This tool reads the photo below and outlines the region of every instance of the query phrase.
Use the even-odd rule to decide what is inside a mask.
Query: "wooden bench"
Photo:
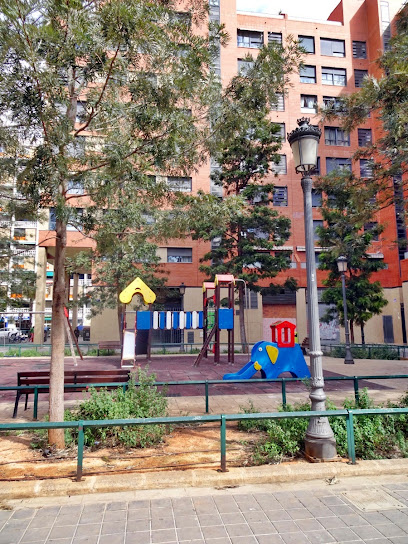
[[[64,385],[76,385],[79,387],[71,387],[67,388],[69,392],[79,392],[85,390],[89,384],[104,383],[110,383],[115,382],[126,383],[129,379],[129,371],[124,369],[117,369],[115,370],[66,370],[64,374]],[[18,381],[17,385],[30,387],[30,389],[21,390],[17,390],[13,416],[14,419],[17,415],[19,400],[22,395],[26,395],[25,404],[25,410],[27,409],[28,395],[36,393],[48,393],[48,389],[36,389],[34,386],[49,385],[50,380],[49,371],[35,371],[31,372],[17,372]],[[34,407],[34,418],[36,418],[36,404]],[[114,389],[114,386],[107,386],[108,389]]]
[[[121,346],[120,341],[100,341],[102,342],[98,342],[97,355],[98,356],[99,356],[99,352],[104,349],[107,350],[112,350],[112,351],[116,350],[121,349]]]

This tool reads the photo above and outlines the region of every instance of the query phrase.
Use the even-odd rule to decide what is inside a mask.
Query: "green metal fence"
[[[287,404],[287,383],[300,382],[307,386],[308,380],[297,378],[276,378],[274,379],[229,380],[207,380],[185,381],[157,381],[152,385],[159,386],[193,386],[204,385],[205,409],[205,413],[209,414],[210,386],[218,384],[235,384],[252,385],[270,383],[281,383],[281,401],[284,408]],[[352,376],[324,377],[325,382],[336,381],[353,381],[354,396],[357,403],[359,400],[359,381],[365,380],[408,379],[408,373],[401,375],[374,375]],[[29,386],[0,386],[0,391],[15,391],[20,390],[23,395],[25,390],[30,392],[34,391],[33,414],[33,418],[37,420],[38,410],[38,401],[40,393],[47,393],[49,389],[49,385],[33,385]],[[122,387],[124,392],[128,386],[128,383],[112,382],[109,383],[69,384],[64,384],[64,391],[68,393],[70,389],[76,389],[81,388],[84,390],[91,388],[118,387]]]
[[[156,424],[193,424],[211,422],[220,422],[220,465],[222,473],[227,471],[226,445],[227,429],[227,422],[247,420],[322,417],[346,417],[347,443],[349,463],[356,464],[354,429],[354,419],[362,415],[395,415],[408,413],[408,408],[383,408],[376,409],[342,410],[323,411],[275,412],[267,413],[191,416],[148,418],[65,422],[10,423],[0,424],[0,431],[34,431],[40,429],[77,429],[78,437],[76,480],[81,481],[83,474],[84,448],[84,433],[86,428],[97,427],[130,426]]]

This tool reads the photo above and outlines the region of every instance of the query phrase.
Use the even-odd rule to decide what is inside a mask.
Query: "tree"
[[[343,300],[341,278],[336,259],[341,255],[347,257],[348,271],[346,276],[347,312],[350,323],[351,341],[354,342],[354,323],[360,325],[364,344],[364,325],[374,315],[380,314],[387,301],[383,296],[383,290],[380,282],[371,280],[372,274],[384,268],[383,260],[371,258],[368,252],[373,239],[379,236],[384,229],[383,225],[373,222],[379,204],[376,198],[377,188],[375,181],[356,178],[349,171],[337,171],[317,181],[316,188],[323,196],[321,210],[324,225],[318,228],[319,242],[323,249],[319,256],[319,268],[328,271],[328,276],[323,282],[328,288],[323,291],[322,302],[331,305],[323,319],[328,322],[340,315],[340,320],[344,325]]]
[[[223,33],[211,25],[210,35],[199,26],[207,21],[205,1],[184,2],[137,0],[0,0],[0,119],[0,143],[8,155],[26,155],[29,143],[29,155],[17,178],[17,188],[24,197],[38,207],[54,208],[56,223],[52,315],[50,386],[50,421],[63,421],[64,349],[65,335],[63,310],[66,298],[65,273],[68,223],[82,214],[81,221],[85,228],[97,228],[96,214],[109,207],[120,209],[123,199],[150,192],[149,174],[158,173],[183,173],[199,163],[203,155],[206,127],[201,118],[209,103],[213,102],[214,79],[209,66]],[[49,431],[49,442],[63,448],[64,443],[63,430]],[[79,185],[83,188],[81,196],[70,191]],[[186,111],[191,111],[191,121],[186,123]]]
[[[391,40],[388,48],[379,58],[377,62],[377,68],[380,73],[379,77],[370,75],[365,78],[361,89],[352,94],[341,97],[337,106],[323,110],[324,118],[329,119],[339,119],[343,128],[348,132],[357,127],[366,120],[369,115],[379,121],[382,131],[382,136],[375,143],[367,142],[366,146],[358,151],[355,158],[365,157],[371,162],[373,175],[378,184],[380,205],[385,206],[394,203],[396,199],[401,199],[399,187],[401,176],[404,190],[407,181],[405,175],[408,171],[408,150],[406,143],[408,136],[408,65],[406,60],[408,56],[408,4],[401,8],[396,20],[396,34]]]
[[[290,261],[289,254],[274,251],[286,242],[290,234],[290,220],[271,208],[274,192],[274,184],[264,181],[281,159],[278,154],[282,140],[279,126],[270,119],[271,110],[277,103],[279,95],[284,93],[290,74],[294,72],[300,63],[301,50],[290,37],[285,47],[278,44],[270,44],[261,49],[256,59],[249,56],[245,58],[246,69],[231,80],[213,109],[212,122],[217,145],[213,158],[219,166],[211,176],[214,182],[222,187],[225,197],[240,195],[246,202],[246,206],[219,226],[204,218],[192,224],[192,238],[212,241],[212,248],[203,258],[204,264],[199,268],[212,278],[217,274],[229,273],[244,281],[250,290],[266,292],[274,287],[271,283],[266,287],[258,286],[259,281],[272,279],[282,270],[288,268]],[[246,347],[244,284],[240,281],[237,286],[239,310],[241,342]],[[288,280],[288,284],[293,287],[293,281]]]

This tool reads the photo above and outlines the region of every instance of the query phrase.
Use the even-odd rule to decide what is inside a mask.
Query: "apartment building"
[[[325,21],[305,20],[282,13],[261,14],[237,12],[235,0],[210,0],[210,19],[224,23],[230,38],[228,45],[221,49],[216,68],[224,85],[240,70],[245,68],[244,59],[247,53],[255,54],[263,44],[273,41],[284,42],[289,34],[300,40],[307,53],[301,73],[293,76],[292,85],[280,99],[273,114],[273,120],[280,125],[282,136],[296,128],[298,118],[305,116],[318,123],[317,107],[324,104],[334,104],[340,95],[352,93],[360,87],[366,74],[379,75],[375,61],[389,43],[392,22],[402,3],[396,0],[342,0]],[[248,341],[270,339],[270,324],[284,319],[296,323],[300,340],[307,336],[306,305],[306,274],[303,201],[299,175],[295,173],[289,144],[285,139],[281,152],[281,160],[276,170],[277,175],[265,180],[275,184],[274,207],[292,220],[292,236],[282,250],[291,252],[291,268],[276,278],[277,284],[289,275],[297,280],[300,289],[295,293],[282,291],[279,295],[262,297],[254,293],[247,292],[247,315]],[[380,240],[373,241],[370,258],[384,260],[387,268],[374,276],[383,284],[388,304],[381,315],[371,319],[366,328],[366,342],[406,342],[405,318],[408,307],[408,261],[403,250],[398,248],[394,241],[406,238],[406,227],[402,211],[394,207],[380,212],[377,220],[387,226]],[[200,310],[202,302],[201,284],[206,278],[199,270],[200,260],[210,247],[206,243],[185,239],[172,241],[157,251],[168,274],[168,286],[174,289],[175,297],[162,303],[169,309]],[[352,161],[353,153],[367,141],[377,141],[382,129],[371,118],[350,134],[345,134],[334,121],[323,127],[319,150],[318,173],[324,175],[339,166],[350,168],[363,177],[371,175],[366,160]],[[51,281],[53,251],[51,210],[49,220],[39,226],[39,244],[37,255],[39,277],[36,301],[37,312],[45,310],[52,295],[46,280]],[[210,161],[190,177],[168,179],[168,183],[179,190],[194,193],[200,189],[220,195],[220,188],[212,185],[209,172],[216,166]],[[91,320],[91,341],[117,339],[116,311],[107,311]],[[75,299],[79,288],[89,288],[92,270],[82,270],[72,277],[70,297]],[[337,323],[321,326],[322,342],[336,342],[344,337]],[[74,230],[68,233],[68,243],[72,252],[85,247],[90,243]],[[200,331],[185,333],[184,342],[200,343]],[[322,221],[319,211],[319,196],[315,194],[314,222],[317,227]],[[87,320],[87,307],[75,313],[73,317],[74,324]],[[318,270],[318,279],[321,290],[324,273]],[[395,180],[395,191],[399,190],[399,180]]]

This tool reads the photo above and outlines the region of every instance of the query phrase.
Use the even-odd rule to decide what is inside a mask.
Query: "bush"
[[[395,360],[399,360],[398,350],[388,347],[383,346],[365,347],[361,347],[351,346],[352,356],[357,359],[372,359]],[[327,351],[323,346],[323,349],[328,356],[338,358],[345,358],[345,346],[336,346]]]
[[[398,415],[363,415],[354,418],[355,456],[362,459],[375,459],[408,456],[408,414]],[[257,420],[240,422],[240,428],[246,430],[256,429],[266,431],[268,436],[256,443],[252,456],[252,462],[256,464],[273,463],[279,462],[284,458],[291,458],[301,455],[304,449],[304,439],[308,424],[308,418],[287,418],[280,420]],[[329,417],[329,421],[335,436],[338,454],[344,457],[348,456],[346,421],[344,417]],[[365,409],[374,408],[374,404],[365,388],[361,392],[357,404],[354,400],[346,399],[343,405],[345,409]],[[285,410],[280,407],[279,411],[306,411],[311,410],[309,404],[297,404],[293,406],[287,405]],[[396,405],[388,403],[387,407],[408,407],[408,392]],[[246,409],[242,407],[243,413],[254,413],[258,412],[251,401]],[[327,409],[332,410],[336,409],[335,405],[327,400]]]
[[[136,374],[131,375],[126,390],[121,387],[113,391],[90,389],[90,398],[85,400],[75,409],[65,411],[65,421],[120,419],[162,417],[167,416],[167,400],[163,392],[158,391],[157,387],[152,384],[157,380],[154,374],[148,375],[146,371],[138,369]],[[122,445],[128,447],[146,447],[158,443],[167,432],[166,425],[139,425],[133,426],[98,428],[85,428],[85,445],[90,446],[97,446],[101,447]],[[69,431],[68,436],[68,443],[76,439],[76,435]],[[137,381],[140,385],[136,386]]]

